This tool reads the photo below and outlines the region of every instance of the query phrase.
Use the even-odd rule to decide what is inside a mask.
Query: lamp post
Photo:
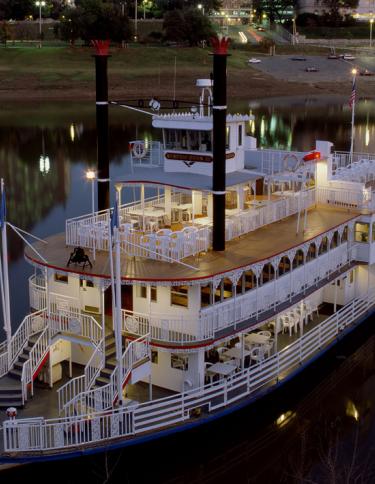
[[[42,6],[43,8],[46,4],[47,3],[43,0],[37,0],[35,3],[36,6],[39,7],[39,45],[40,49],[42,45]]]
[[[138,0],[135,0],[135,25],[134,36],[134,40],[137,41],[138,39]]]
[[[372,17],[370,20],[370,36],[369,47],[372,48],[372,36],[373,26],[374,20]]]
[[[204,7],[201,3],[197,5],[198,9],[201,10],[202,15],[204,16]]]

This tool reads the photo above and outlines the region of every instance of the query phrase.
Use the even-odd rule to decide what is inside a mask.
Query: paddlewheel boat
[[[4,408],[1,426],[1,461],[28,461],[89,453],[136,443],[202,424],[234,410],[274,390],[326,351],[374,311],[375,215],[375,159],[372,155],[334,152],[329,141],[317,141],[313,150],[304,153],[257,149],[256,140],[246,134],[249,116],[227,114],[215,87],[215,65],[213,93],[211,80],[199,80],[200,100],[198,108],[152,115],[152,125],[161,130],[161,143],[137,140],[130,144],[130,168],[114,183],[117,193],[115,207],[67,220],[65,232],[27,246],[24,257],[36,269],[29,281],[30,313],[0,347],[0,406]],[[130,193],[136,195],[133,203],[121,203]],[[224,190],[216,178],[218,171],[224,180]],[[220,158],[225,171],[215,164]]]

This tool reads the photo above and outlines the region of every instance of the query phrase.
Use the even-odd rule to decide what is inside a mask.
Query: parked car
[[[265,32],[265,28],[260,26],[259,27],[258,25],[257,30],[261,32]]]
[[[302,56],[297,56],[299,57],[292,57],[291,60],[294,61],[304,61],[308,60],[306,58]]]
[[[306,67],[305,71],[308,72],[317,72],[320,70],[317,67],[313,66],[308,66],[310,67]]]
[[[261,63],[261,60],[256,58],[250,58],[248,61],[248,63],[255,64]]]
[[[374,72],[369,71],[368,69],[364,69],[359,72],[360,76],[373,76],[375,75]]]
[[[344,60],[351,61],[357,59],[351,54],[343,54],[342,57]]]
[[[329,54],[327,58],[330,59],[339,59],[340,57],[338,55],[334,54]]]

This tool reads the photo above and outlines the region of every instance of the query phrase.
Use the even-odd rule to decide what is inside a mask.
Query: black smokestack
[[[109,174],[109,138],[108,115],[108,62],[109,40],[94,40],[92,42],[96,50],[95,58],[96,76],[96,116],[97,138],[97,164],[98,190],[98,210],[100,211],[109,208],[109,195],[110,191]]]
[[[227,80],[226,74],[227,62],[227,51],[229,39],[225,38],[213,38],[211,41],[214,49],[213,58],[213,250],[217,251],[221,251],[225,250],[225,202],[226,180],[226,146]]]

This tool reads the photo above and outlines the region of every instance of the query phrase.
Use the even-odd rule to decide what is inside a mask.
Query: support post
[[[226,182],[226,137],[227,87],[226,69],[227,67],[227,51],[229,39],[225,37],[221,38],[217,37],[210,39],[214,49],[213,58],[213,161],[213,250],[218,251],[225,251],[225,204]]]
[[[4,329],[6,333],[8,349],[8,355],[10,355],[10,343],[12,334],[11,333],[11,323],[10,300],[9,281],[8,258],[7,233],[6,212],[6,200],[4,180],[1,178],[1,194],[0,221],[2,244],[2,266],[3,276],[2,278],[5,308],[4,312],[5,312],[6,317],[4,321]]]
[[[92,43],[96,50],[95,56],[96,79],[96,115],[97,137],[97,166],[98,178],[102,181],[98,185],[98,211],[104,210],[109,208],[109,139],[108,116],[108,62],[109,40],[94,40]]]

